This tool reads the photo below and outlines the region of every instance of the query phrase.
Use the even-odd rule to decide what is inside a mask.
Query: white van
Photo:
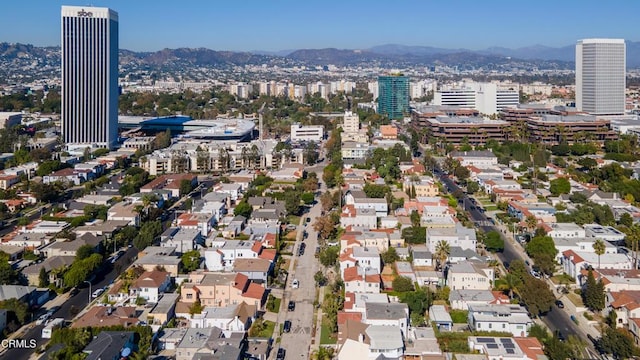
[[[43,339],[50,339],[52,335],[53,330],[59,328],[63,327],[65,322],[64,318],[56,318],[51,321],[42,329],[42,333],[41,335]]]
[[[298,289],[299,287],[299,281],[296,279],[294,279],[292,283],[292,288],[294,289]]]

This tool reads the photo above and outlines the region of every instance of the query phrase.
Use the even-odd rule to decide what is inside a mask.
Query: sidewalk
[[[319,290],[318,301],[319,305],[316,317],[316,331],[314,340],[311,349],[310,354],[320,349],[323,314],[322,309],[322,304],[326,287],[320,287]]]

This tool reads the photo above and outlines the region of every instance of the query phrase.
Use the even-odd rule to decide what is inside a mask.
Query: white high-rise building
[[[611,115],[624,114],[625,108],[626,64],[626,46],[623,39],[584,39],[578,41],[576,47],[576,106],[578,110],[597,115]]]
[[[343,124],[342,129],[345,134],[357,134],[360,129],[360,120],[358,114],[351,111],[346,111],[344,115]]]
[[[113,148],[117,142],[118,98],[119,94],[118,85],[118,13],[108,8],[67,6],[63,6],[61,11],[62,21],[61,41],[62,55],[61,59],[62,69],[62,92],[61,127],[63,139],[69,149],[80,149],[88,147]]]

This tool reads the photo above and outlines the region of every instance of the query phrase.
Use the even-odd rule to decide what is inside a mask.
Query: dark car
[[[294,311],[295,309],[295,303],[292,299],[290,302],[289,300],[288,307],[288,311]]]
[[[291,321],[287,320],[286,320],[283,325],[283,332],[288,333],[290,332],[291,328]]]
[[[72,288],[69,292],[69,296],[71,297],[77,295],[79,291],[75,286],[74,288]]]
[[[281,348],[279,348],[277,352],[276,360],[284,360],[285,358],[286,353],[285,349]]]
[[[306,244],[304,243],[302,243],[299,248],[298,252],[298,256],[302,256],[304,253],[306,246]]]
[[[564,309],[564,305],[562,301],[561,300],[557,300],[556,299],[555,304],[557,307],[562,309],[563,307]]]
[[[557,339],[560,341],[565,341],[566,339],[566,338],[562,332],[558,331],[557,334]]]

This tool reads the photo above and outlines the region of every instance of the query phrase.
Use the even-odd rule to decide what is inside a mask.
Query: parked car
[[[96,290],[92,293],[92,298],[96,298],[103,294],[104,293],[104,289],[101,288]]]
[[[306,248],[306,244],[305,243],[301,243],[298,251],[298,256],[302,256],[303,255]]]
[[[291,329],[291,321],[287,320],[286,320],[283,325],[283,332],[285,333],[289,333]]]
[[[294,289],[298,289],[299,287],[299,281],[296,279],[295,278],[292,282],[292,288]]]
[[[286,353],[285,349],[281,348],[279,348],[277,352],[276,360],[284,360],[285,358]]]
[[[41,325],[46,324],[46,322],[50,319],[51,315],[48,313],[46,313],[42,315],[36,320],[36,325]]]
[[[295,303],[292,299],[290,302],[289,300],[288,307],[288,311],[294,311],[295,309]]]
[[[556,299],[555,304],[557,307],[562,309],[563,307],[564,309],[564,305],[562,301],[561,300],[557,300]]]
[[[72,288],[69,292],[69,296],[71,297],[77,295],[79,291],[75,286],[74,288]]]

